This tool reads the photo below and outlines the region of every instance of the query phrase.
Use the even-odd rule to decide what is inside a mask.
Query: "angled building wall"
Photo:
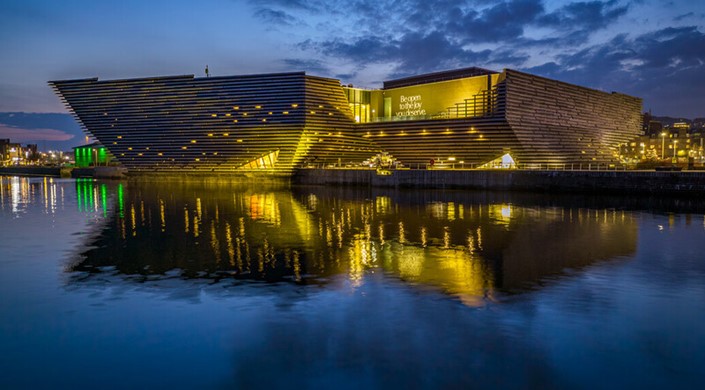
[[[617,93],[607,93],[529,74],[512,70],[505,70],[500,84],[504,85],[505,105],[505,117],[516,136],[522,148],[516,152],[517,159],[526,163],[604,163],[617,161],[618,144],[629,141],[641,133],[641,99]]]
[[[360,162],[377,151],[368,141],[353,135],[353,120],[338,80],[307,76],[301,72],[292,73],[202,78],[184,76],[102,81],[91,79],[50,82],[84,129],[109,149],[119,162],[132,172],[180,172],[185,170],[197,172],[222,172],[257,169],[287,173],[303,162],[310,160],[313,151],[324,157],[335,153],[335,161],[343,150],[347,158]]]
[[[477,167],[509,153],[518,164],[596,164],[617,163],[618,144],[629,141],[641,131],[641,100],[630,96],[593,90],[512,70],[497,73],[476,67],[388,81],[382,90],[364,90],[341,86],[338,80],[307,75],[303,72],[274,74],[201,78],[182,76],[100,81],[96,78],[49,82],[88,133],[94,136],[131,172],[213,172],[260,171],[287,174],[302,166],[357,166],[381,152],[387,152],[407,167],[424,166],[430,162],[453,162],[456,166]]]

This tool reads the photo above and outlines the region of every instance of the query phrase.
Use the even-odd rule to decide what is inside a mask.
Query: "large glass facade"
[[[371,121],[371,91],[357,88],[345,87],[344,90],[349,103],[350,108],[356,123],[366,123]]]

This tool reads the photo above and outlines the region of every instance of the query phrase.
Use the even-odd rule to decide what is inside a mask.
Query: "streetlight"
[[[673,140],[673,162],[676,162],[677,160],[677,145],[678,141],[677,140]]]
[[[665,159],[665,137],[667,134],[666,132],[662,132],[661,134],[662,138],[662,149],[661,158],[662,160]]]

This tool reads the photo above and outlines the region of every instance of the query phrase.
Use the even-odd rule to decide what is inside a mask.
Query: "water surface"
[[[0,183],[0,378],[1,387],[273,387],[523,387],[546,388],[697,387],[705,384],[700,368],[705,360],[705,231],[704,204],[698,200],[611,198],[454,191],[393,191],[349,188],[246,186],[225,182],[112,182],[2,177]]]

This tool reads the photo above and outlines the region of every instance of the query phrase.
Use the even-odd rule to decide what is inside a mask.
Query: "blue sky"
[[[202,75],[207,63],[212,75],[222,75],[303,70],[311,74],[340,78],[345,83],[377,88],[384,79],[473,65],[496,70],[512,68],[605,91],[617,91],[644,98],[644,109],[660,115],[690,118],[705,117],[705,0],[613,0],[579,1],[533,0],[375,0],[267,0],[263,1],[233,0],[168,1],[164,0],[78,1],[3,0],[0,11],[0,113],[66,113],[64,106],[47,85],[46,80],[93,77],[116,78],[182,74]],[[0,115],[0,135],[34,130],[26,119],[22,125],[4,119]],[[81,133],[76,129],[53,129],[44,116],[39,129]]]

